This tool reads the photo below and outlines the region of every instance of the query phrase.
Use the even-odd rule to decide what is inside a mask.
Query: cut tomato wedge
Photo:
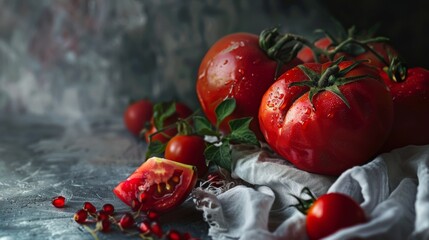
[[[159,212],[166,212],[180,205],[186,198],[195,186],[197,179],[197,172],[194,166],[188,165],[157,157],[152,157],[145,162],[133,173],[125,180],[118,184],[113,190],[114,194],[126,204],[133,207],[135,203],[139,204],[141,210],[146,211],[151,210]]]

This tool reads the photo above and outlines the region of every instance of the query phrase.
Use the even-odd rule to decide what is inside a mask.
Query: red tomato
[[[388,66],[392,58],[396,57],[398,54],[396,50],[390,45],[388,43],[380,42],[376,42],[372,43],[369,43],[368,46],[374,50],[379,56],[379,57],[372,52],[371,51],[367,51],[356,56],[355,57],[356,60],[365,60],[369,61],[366,64],[381,68]]]
[[[168,142],[165,151],[164,157],[167,159],[186,164],[196,166],[198,171],[198,175],[201,179],[206,174],[208,169],[205,158],[204,153],[205,148],[206,144],[203,138],[199,136],[195,135],[176,135]]]
[[[394,121],[392,131],[383,148],[384,152],[389,151],[395,148],[402,147],[408,145],[422,145],[429,144],[429,71],[423,68],[408,68],[406,78],[403,80],[399,80],[395,81],[389,78],[388,74],[382,70],[380,74],[385,83],[390,89],[393,98],[394,116]]]
[[[153,107],[152,103],[148,100],[140,100],[138,101],[133,103],[127,107],[124,113],[123,119],[126,127],[129,131],[131,133],[136,136],[139,136],[140,132],[144,129],[147,122],[149,122],[152,116],[153,112]]]
[[[335,88],[328,83],[336,78],[334,73],[324,84],[319,81],[313,84],[320,85],[324,90],[317,91],[311,102],[309,97],[310,87],[304,86],[290,86],[294,83],[306,82],[310,79],[299,67],[295,67],[282,75],[267,91],[263,97],[260,105],[259,118],[261,129],[269,145],[279,154],[299,168],[309,172],[332,175],[338,175],[348,168],[365,163],[371,159],[377,153],[389,134],[393,120],[393,106],[391,96],[386,86],[378,76],[376,70],[363,64],[359,64],[343,76],[347,78],[351,77],[372,75],[352,82],[338,85],[339,90],[348,103],[350,107],[337,95],[327,90]],[[325,72],[333,63],[318,64],[312,63],[302,65],[312,70],[318,77]],[[338,64],[340,71],[350,66],[353,62],[345,61]],[[337,77],[336,81],[341,81]]]
[[[299,59],[304,63],[314,63],[315,61],[313,52],[311,50],[308,46],[305,46],[298,52],[297,57]],[[319,39],[313,43],[318,48],[324,50],[326,50],[330,47],[332,43],[331,39],[327,37],[322,37],[324,38]],[[319,62],[326,62],[329,60],[325,57],[322,57],[322,59],[319,59]]]
[[[203,111],[214,126],[216,122],[215,108],[226,98],[234,98],[236,101],[236,108],[232,115],[222,122],[220,129],[225,132],[229,132],[228,120],[245,117],[253,117],[250,127],[262,141],[262,137],[258,123],[258,110],[261,98],[265,91],[275,80],[275,75],[277,62],[269,57],[259,46],[257,35],[246,33],[235,33],[226,36],[217,41],[209,50],[203,59],[199,68],[198,77],[196,88],[197,95]],[[283,67],[280,72],[283,72],[293,66],[297,65],[300,61],[296,59]]]
[[[391,58],[396,57],[398,54],[396,50],[392,46],[387,43],[383,42],[374,42],[372,43],[367,43],[368,47],[372,48],[379,56],[379,57],[371,51],[367,50],[362,53],[360,51],[354,52],[357,48],[352,48],[350,44],[336,54],[333,60],[335,60],[342,56],[349,60],[367,60],[366,64],[381,68],[387,66],[389,63]],[[308,46],[304,46],[298,53],[297,57],[304,63],[310,63],[315,62],[313,53]],[[314,43],[315,47],[324,50],[332,49],[336,47],[336,45],[333,45],[331,39],[327,37],[323,37]],[[327,57],[322,55],[319,60],[319,63],[324,63],[329,61]]]
[[[191,109],[182,103],[176,103],[176,112],[172,115],[164,120],[163,127],[172,126],[172,127],[167,129],[163,132],[157,133],[156,132],[160,130],[155,125],[154,121],[155,121],[153,117],[152,116],[151,122],[151,126],[148,131],[145,132],[145,136],[146,142],[153,141],[151,142],[159,141],[163,143],[167,143],[171,138],[177,134],[177,128],[173,126],[175,123],[179,118],[183,119],[189,117],[193,113]],[[148,138],[151,136],[151,139]]]
[[[156,157],[152,157],[145,162],[133,173],[124,181],[118,184],[113,191],[115,195],[127,205],[132,206],[133,201],[137,200],[141,205],[141,210],[145,211],[152,210],[158,212],[166,212],[180,205],[186,198],[196,184],[197,176],[194,165],[192,166]]]
[[[337,193],[329,193],[323,195],[316,200],[308,210],[306,220],[306,230],[310,240],[317,240],[323,238],[332,234],[341,229],[364,223],[367,221],[364,211],[354,200],[345,194]]]

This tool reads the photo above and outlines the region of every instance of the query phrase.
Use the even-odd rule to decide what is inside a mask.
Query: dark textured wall
[[[363,29],[368,28],[378,23],[380,25],[378,33],[383,36],[389,37],[396,49],[398,49],[405,61],[411,66],[422,66],[429,69],[428,55],[429,51],[428,43],[429,41],[429,1],[421,0],[394,1],[361,0],[355,1],[322,0],[329,12],[346,26],[356,25],[359,28]]]

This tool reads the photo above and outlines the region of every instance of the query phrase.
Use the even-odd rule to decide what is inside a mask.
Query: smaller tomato
[[[366,222],[367,219],[363,210],[358,203],[357,203],[350,197],[341,193],[329,193],[323,195],[316,200],[307,211],[306,224],[306,230],[310,240],[314,240],[323,238],[336,232],[341,229],[342,229]]]
[[[162,143],[167,143],[171,138],[177,134],[177,128],[173,126],[178,119],[180,118],[183,119],[189,117],[193,112],[189,107],[182,103],[175,103],[175,107],[176,109],[174,113],[166,118],[162,123],[162,127],[172,126],[171,128],[165,129],[163,132],[155,133],[161,129],[158,129],[155,123],[156,119],[155,118],[155,113],[151,120],[151,127],[145,132],[145,136],[146,142],[151,142],[159,141]],[[158,116],[164,114],[162,113],[158,113]]]
[[[156,157],[152,157],[145,162],[133,173],[125,180],[118,184],[113,190],[114,194],[127,205],[132,206],[133,202],[137,201],[141,205],[140,210],[145,211],[166,212],[178,206],[183,202],[194,187],[196,183],[197,179],[196,171],[194,166],[188,165],[165,159]]]
[[[168,142],[165,151],[165,158],[171,160],[182,163],[190,165],[196,166],[198,171],[198,175],[201,179],[206,174],[208,169],[204,155],[204,151],[206,147],[206,143],[202,137],[195,135],[176,135]]]
[[[148,100],[143,99],[133,103],[129,105],[126,109],[124,113],[123,120],[126,127],[129,131],[131,133],[136,136],[139,136],[141,132],[145,127],[147,122],[149,122],[152,117],[153,113],[153,103]]]
[[[422,145],[429,144],[429,70],[418,67],[408,68],[406,71],[405,79],[391,79],[385,71],[380,71],[380,75],[391,92],[393,102],[394,116],[394,120],[392,130],[382,149],[382,152],[387,152],[397,148],[409,145]]]
[[[314,55],[312,51],[309,46],[305,46],[298,52],[297,57],[299,59],[304,63],[313,63],[315,62]],[[332,45],[332,41],[329,37],[324,37],[319,39],[314,42],[314,46],[322,50],[326,50]],[[327,56],[323,56],[318,60],[322,63],[329,61],[326,57]]]

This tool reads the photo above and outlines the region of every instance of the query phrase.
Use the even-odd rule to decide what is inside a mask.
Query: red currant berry
[[[83,209],[87,211],[88,213],[95,214],[96,212],[96,208],[92,203],[88,202],[84,202],[84,204]]]
[[[65,201],[66,201],[65,197],[61,196],[56,196],[58,197],[54,197],[52,200],[52,204],[57,208],[63,208],[65,205]]]
[[[137,199],[133,199],[131,202],[131,208],[133,211],[137,211],[140,210],[140,209],[142,205]]]
[[[74,220],[79,223],[85,223],[88,216],[88,215],[87,211],[86,211],[82,209],[78,210],[74,215]]]
[[[133,216],[129,213],[125,213],[121,218],[119,222],[119,225],[124,229],[131,228],[134,224],[135,222]]]
[[[98,221],[97,224],[97,229],[101,230],[103,232],[109,232],[111,229],[111,222],[108,220],[104,220],[102,221]]]
[[[147,212],[147,217],[151,220],[157,220],[159,216],[159,214],[157,212],[150,210]]]
[[[139,231],[145,235],[150,233],[151,231],[149,223],[146,221],[144,221],[138,224]]]
[[[103,208],[103,210],[106,214],[111,215],[114,213],[114,206],[112,204],[106,203],[108,204],[104,204],[102,210]]]
[[[97,214],[96,218],[98,222],[99,221],[109,220],[109,215],[107,214],[102,210],[100,210]]]
[[[181,235],[178,231],[174,230],[169,230],[169,232],[167,234],[167,239],[170,240],[180,240],[182,239]]]
[[[152,221],[150,228],[152,233],[153,233],[160,238],[161,238],[163,234],[162,229],[159,223],[155,221],[153,223]]]

